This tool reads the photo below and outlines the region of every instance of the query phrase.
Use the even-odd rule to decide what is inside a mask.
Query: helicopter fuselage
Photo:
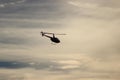
[[[60,43],[60,40],[59,39],[55,37],[51,37],[50,39],[51,41],[56,43]]]

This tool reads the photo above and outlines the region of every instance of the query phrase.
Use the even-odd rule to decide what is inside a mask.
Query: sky
[[[120,78],[120,38],[120,26],[119,28],[120,22],[120,0],[0,0],[0,80],[58,80],[119,80]],[[49,39],[41,36],[40,33],[41,31],[59,33],[64,33],[68,35],[56,35],[62,42],[58,44],[53,44]]]

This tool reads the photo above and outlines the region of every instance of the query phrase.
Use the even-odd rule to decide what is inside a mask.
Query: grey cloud
[[[11,2],[15,3],[24,2],[26,0],[0,0],[0,4],[11,3]]]
[[[4,68],[13,69],[24,68],[28,66],[28,64],[23,63],[19,62],[9,61],[0,61],[0,68]]]
[[[25,34],[24,37],[19,37],[23,34],[19,35],[11,33],[7,33],[7,34],[2,32],[1,30],[0,34],[1,32],[0,37],[0,47],[3,48],[10,48],[14,47],[15,48],[14,46],[16,46],[16,48],[19,47],[20,49],[20,46],[28,45],[32,45],[32,43],[30,43],[35,41],[32,41],[29,37],[25,37]]]
[[[21,60],[18,60],[14,61],[16,60],[8,60],[10,61],[6,60],[0,60],[0,68],[11,69],[16,69],[29,68],[39,70],[47,70],[51,72],[64,72],[62,73],[70,72],[74,70],[79,70],[79,68],[73,68],[75,69],[70,68],[66,69],[61,68],[64,66],[68,66],[66,63],[66,65],[58,63],[58,62],[52,60],[46,59],[37,59],[40,61],[29,60],[31,61],[27,60],[24,61],[24,59],[20,61]]]
[[[9,44],[7,45],[11,44],[15,44],[19,45],[20,44],[24,44],[28,42],[24,39],[16,37],[1,37],[0,42],[2,44]]]
[[[58,3],[62,1],[50,0],[45,0],[47,1],[39,0],[33,0],[35,1],[31,0],[28,0],[26,3],[22,4],[20,5],[22,6],[18,6],[14,8],[9,9],[9,7],[7,10],[7,8],[1,11],[1,13],[2,13],[4,14],[0,17],[5,17],[10,18],[8,17],[13,18],[13,17],[18,18],[25,18],[32,19],[30,18],[39,19],[53,19],[58,18],[64,14],[59,14],[58,16],[59,11],[59,7],[60,3]]]
[[[0,57],[1,61],[0,59],[0,70],[5,69],[7,72],[7,70],[11,70],[14,72],[11,74],[12,73],[8,74],[6,72],[0,72],[0,74],[2,73],[3,76],[0,77],[1,79],[5,79],[7,80],[7,78],[15,80],[14,79],[20,80],[25,79],[25,75],[18,75],[22,73],[23,72],[16,73],[16,70],[21,70],[22,72],[22,68],[25,72],[26,71],[26,73],[31,71],[32,69],[33,71],[33,73],[32,74],[37,76],[39,71],[41,73],[38,75],[44,74],[44,72],[42,74],[41,71],[46,71],[49,72],[49,75],[54,75],[54,77],[58,75],[62,75],[66,76],[66,74],[69,75],[71,75],[66,79],[70,78],[70,80],[85,79],[89,78],[90,79],[95,79],[93,78],[100,79],[114,79],[112,80],[116,79],[114,77],[119,74],[119,71],[110,70],[106,71],[108,70],[100,70],[99,68],[97,69],[93,69],[94,67],[95,65],[91,63],[97,62],[96,61],[103,66],[105,65],[100,63],[102,62],[100,62],[96,60],[93,57],[89,58],[93,60],[91,61],[90,61],[86,59],[75,60],[70,59],[69,60],[65,59],[64,60],[62,59],[57,60],[55,59],[40,58],[34,59],[33,57],[31,58],[25,57],[25,56],[21,58],[19,57],[21,56],[16,56],[18,57],[12,56],[11,57],[15,57],[14,59],[12,58],[12,60],[9,58],[8,60],[4,58],[4,59],[3,61]],[[63,69],[64,66],[69,66],[69,64],[75,65],[74,64],[74,60],[75,62],[76,65],[76,61],[80,63],[79,67],[74,69],[68,68]],[[16,75],[12,77],[9,77],[13,75]],[[65,76],[63,80],[67,78]],[[71,62],[73,61],[73,63],[70,63]],[[28,68],[30,71],[27,70]],[[5,78],[3,77],[8,76]],[[67,60],[68,62],[68,63],[66,62]],[[110,76],[113,75],[113,77]],[[12,70],[14,69],[15,71]],[[68,61],[70,60],[70,62]],[[92,65],[89,65],[90,64]],[[93,68],[92,67],[93,65]]]
[[[6,60],[0,60],[0,68],[11,69],[20,69],[29,68],[37,70],[46,70],[51,72],[55,72],[60,73],[58,72],[67,73],[71,73],[72,71],[76,71],[85,72],[86,74],[91,73],[98,73],[96,74],[101,73],[99,74],[103,73],[107,73],[105,74],[110,73],[117,73],[116,71],[110,70],[106,70],[92,69],[89,64],[87,61],[87,63],[83,61],[82,63],[81,60],[79,61],[80,65],[76,65],[79,67],[74,68],[70,68],[69,67],[70,66],[74,66],[74,64],[72,63],[69,64],[73,64],[71,65],[68,64],[70,63],[63,64],[59,63],[60,62],[56,60],[46,59],[38,59],[37,61],[31,60],[30,61],[26,59],[27,60],[22,59],[24,60],[15,60],[17,61],[13,60],[8,60],[10,61]],[[63,68],[66,67],[67,67],[69,68]],[[101,64],[100,61],[99,64]],[[92,61],[91,63],[93,63]]]
[[[59,64],[53,62],[48,60],[43,60],[41,59],[41,61],[38,62],[20,62],[20,61],[0,61],[0,68],[6,68],[6,69],[21,69],[21,68],[33,68],[33,69],[37,69],[37,70],[43,70],[43,69],[54,70],[54,71],[58,71],[59,70],[60,71],[59,66],[60,66]],[[56,69],[58,67],[58,69]],[[61,70],[63,71],[62,69]],[[51,67],[51,66],[53,66]],[[54,68],[55,68],[55,69]]]
[[[29,62],[25,62],[15,61],[0,61],[0,68],[14,69],[25,68],[34,68],[39,69],[37,68],[38,66],[40,70],[41,69],[48,67],[50,67],[46,64],[42,64],[41,66],[38,64],[31,65]]]
[[[6,28],[10,27],[8,28],[54,28],[63,27],[63,25],[61,21],[62,18],[59,18],[65,14],[58,13],[60,12],[59,7],[61,4],[59,3],[60,1],[59,2],[55,0],[45,0],[47,1],[39,0],[27,0],[25,3],[21,4],[18,6],[13,7],[9,8],[8,8],[1,10],[0,11],[1,14],[0,15],[1,19],[0,20],[1,26],[0,27],[4,28],[8,27]]]
[[[59,21],[54,21],[50,20],[52,21],[48,20],[41,20],[33,19],[35,20],[31,19],[33,20],[25,19],[0,19],[1,26],[0,27],[1,28],[22,28],[20,29],[24,28],[22,29],[27,28],[27,29],[38,28],[39,29],[44,28],[42,29],[47,28],[58,28],[63,27],[63,23],[62,25]]]
[[[39,41],[40,42],[42,42],[38,44],[40,45],[45,41],[42,41],[40,33],[40,31],[36,32],[38,31],[32,30],[31,29],[29,30],[24,28],[24,29],[19,28],[21,29],[18,28],[16,29],[17,28],[12,28],[12,29],[5,27],[7,28],[1,28],[0,31],[0,47],[3,48],[12,48],[13,46],[14,49],[18,48],[19,50],[20,47],[23,48],[21,47],[25,48],[26,47],[27,48],[32,46],[33,45],[37,45]],[[36,35],[35,36],[31,35],[35,33]],[[36,38],[37,35],[37,39],[33,39]]]
[[[21,4],[22,6],[22,2],[23,3],[27,0],[1,0],[0,3],[0,13],[3,14],[9,14],[13,12],[13,11],[16,12],[20,7]],[[1,17],[3,16],[1,15],[0,15]]]
[[[14,4],[25,2],[27,0],[0,0],[0,8],[3,8],[9,6],[16,5]]]

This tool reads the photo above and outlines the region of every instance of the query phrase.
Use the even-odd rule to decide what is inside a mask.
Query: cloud
[[[28,62],[26,61],[10,61],[4,60],[6,61],[0,61],[0,68],[12,69],[16,69],[29,68],[40,70],[46,70],[59,72],[60,71],[64,72],[69,71],[71,71],[73,69],[77,69],[79,66],[79,62],[74,60],[69,60],[62,62],[64,61],[55,61],[44,59],[40,59],[39,63],[37,60],[37,62],[35,61]]]
[[[24,39],[16,37],[11,37],[13,36],[9,37],[11,36],[7,37],[9,36],[5,37],[1,37],[0,42],[2,44],[15,44],[19,45],[20,44],[24,44],[28,42]]]
[[[93,8],[94,8],[98,6],[97,4],[86,3],[75,1],[70,1],[67,3],[77,7],[82,8],[90,8],[88,9]]]
[[[24,58],[18,59],[18,61],[16,56],[16,61],[14,57],[14,60],[0,60],[0,73],[2,76],[0,78],[3,79],[7,80],[9,79],[18,80],[22,80],[26,79],[27,80],[32,79],[30,80],[39,79],[43,78],[41,79],[45,80],[49,78],[44,76],[44,75],[48,75],[50,80],[52,78],[56,80],[56,79],[60,78],[64,80],[65,79],[73,80],[86,79],[84,80],[91,79],[110,79],[115,80],[113,79],[119,80],[119,77],[116,75],[119,75],[119,68],[118,68],[113,65],[112,67],[111,65],[112,64],[111,62],[109,66],[109,61],[108,63],[104,62],[101,61],[92,57],[83,56],[79,59],[46,59],[37,59],[32,57],[32,59],[25,59],[25,55]],[[114,66],[114,70],[112,69],[113,67]],[[115,68],[116,68],[118,69],[115,70]],[[19,55],[18,57],[20,57]],[[78,67],[75,67],[76,66]]]
[[[97,4],[102,7],[103,5],[105,7],[118,8],[120,7],[119,5],[120,1],[118,0],[111,0],[107,1],[101,0],[68,0],[71,2],[77,2],[75,3],[79,2],[77,3],[81,2],[84,3]]]
[[[19,62],[16,62],[12,61],[14,62],[10,61],[0,61],[0,68],[2,68],[15,69],[24,68],[28,66],[27,64]]]
[[[118,14],[120,11],[120,9],[118,8],[114,8],[114,6],[105,6],[102,4],[106,4],[104,5],[111,3],[112,5],[111,1],[80,1],[78,0],[74,1],[68,1],[68,5],[69,4],[77,8],[73,8],[79,11],[76,12],[78,16],[82,17],[95,18],[105,20],[109,20],[118,19],[119,15]]]
[[[0,36],[1,37],[0,40],[0,45],[1,43],[0,47],[3,48],[10,48],[15,47],[13,48],[17,47],[15,48],[22,46],[24,47],[24,45],[30,45],[31,42],[29,37],[23,33],[21,34],[17,31],[18,32],[14,31],[16,29],[11,30],[13,31],[8,31],[4,29],[2,29],[2,31],[0,33],[1,33]],[[24,37],[21,36],[24,35]],[[10,30],[10,29],[9,28],[9,30]],[[17,34],[16,35],[16,33],[17,33]]]
[[[59,7],[62,6],[61,3],[61,1],[49,0],[51,1],[47,0],[46,1],[40,0],[39,1],[37,0],[32,1],[34,0],[27,0],[26,3],[24,3],[15,7],[13,7],[9,9],[10,8],[3,9],[1,10],[1,14],[4,19],[4,17],[11,18],[18,18],[27,19],[25,18],[30,19],[48,19],[52,20],[55,19],[53,20],[57,19],[58,20],[63,14],[60,13],[61,9],[60,11]]]
[[[120,59],[114,59],[114,61],[112,60],[101,60],[100,58],[96,58],[92,56],[91,57],[87,55],[81,55],[82,57],[78,59],[55,59],[39,58],[33,58],[35,57],[29,58],[30,56],[29,57],[25,57],[27,55],[23,55],[25,56],[23,57],[12,55],[14,56],[10,56],[7,60],[3,55],[3,58],[1,58],[0,63],[0,69],[23,69],[28,68],[36,70],[43,70],[48,71],[55,73],[53,72],[62,73],[60,72],[65,73],[67,72],[70,73],[78,71],[89,73],[91,72],[92,73],[119,73],[120,71],[119,72],[120,65],[118,64],[119,60]],[[111,69],[114,67],[114,70]],[[14,57],[16,58],[13,58]],[[114,66],[115,65],[117,66]]]
[[[18,4],[25,2],[27,0],[3,0],[5,1],[0,1],[0,8],[4,8],[8,6],[12,6]]]
[[[64,70],[65,68],[65,70],[68,69],[76,69],[80,67],[80,62],[76,60],[64,60],[66,61],[62,60],[64,61],[60,60],[62,61],[55,61],[59,64],[63,66],[59,67]]]
[[[30,29],[35,28],[33,29],[38,28],[38,29],[45,28],[60,28],[60,25],[62,28],[63,24],[62,24],[58,21],[51,21],[53,20],[49,21],[51,20],[46,20],[32,19],[33,20],[27,19],[8,19],[4,18],[4,19],[1,18],[0,20],[1,24],[0,28],[11,28],[9,27],[14,28],[19,28],[23,29],[27,28]]]
[[[38,70],[43,70],[50,71],[52,73],[56,72],[57,73],[62,73],[60,72],[64,73],[69,72],[69,73],[75,70],[83,69],[85,66],[86,62],[88,62],[88,60],[83,61],[81,58],[81,60],[77,59],[79,60],[73,59],[54,59],[40,58],[36,58],[34,57],[30,58],[30,54],[28,57],[28,55],[20,56],[20,54],[18,55],[9,55],[8,59],[7,57],[8,56],[4,54],[3,56],[1,53],[2,57],[0,59],[0,69],[21,69],[28,68]],[[82,69],[81,67],[82,65]]]

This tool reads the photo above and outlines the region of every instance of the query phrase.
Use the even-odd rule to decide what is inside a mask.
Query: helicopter
[[[46,32],[40,31],[42,32],[40,32],[42,36],[44,36],[48,38],[50,38],[51,41],[55,43],[60,43],[60,42],[59,38],[55,37],[55,35],[67,35],[65,34],[58,34]],[[51,35],[53,36],[49,36],[49,34]]]

